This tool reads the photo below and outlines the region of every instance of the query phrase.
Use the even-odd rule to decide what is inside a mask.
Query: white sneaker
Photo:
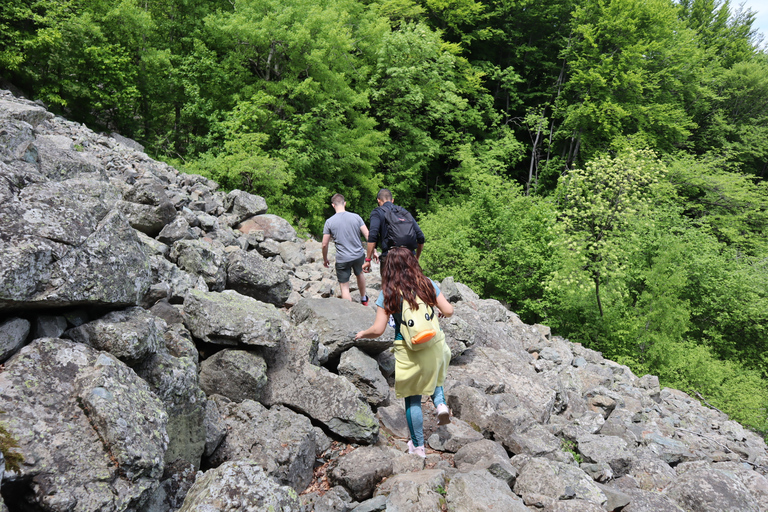
[[[425,447],[425,446],[414,447],[412,442],[410,439],[407,444],[408,446],[409,454],[415,454],[423,458],[426,458]]]
[[[450,417],[449,410],[446,404],[440,404],[436,407],[437,411],[438,421],[438,425],[443,425],[451,423]]]

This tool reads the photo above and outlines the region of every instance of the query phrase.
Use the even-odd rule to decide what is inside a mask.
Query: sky
[[[744,5],[756,13],[756,17],[753,26],[755,28],[764,35],[763,47],[765,47],[768,40],[768,0],[745,0]],[[732,0],[731,5],[736,8],[742,2],[739,0]]]

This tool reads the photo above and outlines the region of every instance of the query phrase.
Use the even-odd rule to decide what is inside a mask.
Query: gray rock
[[[446,475],[443,469],[434,469],[395,475],[383,482],[376,491],[376,495],[383,495],[388,496],[386,510],[396,512],[431,512],[441,510],[444,498],[438,491],[445,492],[446,482]]]
[[[571,499],[573,500],[557,501],[552,503],[544,508],[544,512],[604,512],[606,509],[594,503],[588,501],[577,499]]]
[[[200,377],[200,386],[207,395],[219,394],[235,402],[241,402],[246,399],[258,401],[267,382],[267,365],[263,358],[255,353],[243,350],[224,349],[205,359],[201,364]]]
[[[263,214],[254,216],[242,222],[238,225],[238,229],[242,232],[246,234],[256,230],[263,231],[266,238],[279,242],[290,241],[294,240],[296,236],[296,231],[287,221],[275,215],[269,214]]]
[[[760,510],[768,510],[768,478],[754,470],[748,465],[734,462],[713,463],[713,467],[718,470],[726,471],[734,475],[750,492],[757,502]]]
[[[381,406],[377,408],[376,416],[384,429],[396,436],[402,438],[409,438],[410,435],[405,414],[403,400],[390,400],[390,405],[386,406]]]
[[[280,247],[278,242],[272,239],[266,239],[259,243],[257,247],[257,252],[266,258],[272,258],[279,255],[280,251]],[[263,233],[263,230],[255,230],[253,231],[249,231],[246,236],[250,236],[254,233]]]
[[[329,358],[339,357],[344,351],[355,346],[369,353],[376,354],[392,346],[392,340],[394,336],[390,328],[380,338],[355,340],[354,336],[358,331],[368,328],[373,322],[375,315],[373,309],[345,300],[333,298],[328,299],[304,298],[291,309],[291,318],[295,324],[300,325],[317,332],[320,343],[329,348]]]
[[[451,423],[438,428],[436,432],[429,437],[428,444],[432,449],[453,453],[455,453],[463,447],[475,442],[483,439],[482,434],[474,429],[467,423],[460,419],[454,418]]]
[[[669,464],[660,459],[654,458],[643,457],[633,461],[630,469],[628,473],[635,481],[640,489],[651,491],[657,491],[666,487],[677,478],[677,473]]]
[[[205,425],[206,431],[206,440],[204,454],[206,458],[210,457],[218,447],[227,433],[227,426],[222,417],[219,411],[217,403],[221,402],[221,398],[213,398],[206,401]]]
[[[30,332],[31,325],[28,320],[21,318],[12,318],[8,320],[0,323],[0,363],[6,360],[20,349],[24,344]]]
[[[255,462],[247,460],[225,462],[219,467],[208,471],[197,480],[188,493],[180,512],[210,512],[214,510],[237,510],[243,512],[261,512],[267,510],[279,512],[299,511],[299,499],[297,493],[289,487],[280,485]]]
[[[261,301],[280,306],[284,305],[290,294],[291,290],[289,275],[279,266],[267,260],[255,251],[247,252],[240,250],[229,253],[226,270],[227,274],[227,287],[247,296],[255,298]]]
[[[136,231],[140,241],[144,244],[146,252],[151,256],[160,256],[164,258],[167,257],[170,251],[170,247],[167,245],[141,232]]]
[[[283,485],[287,485],[298,491],[304,490],[311,481],[316,449],[314,430],[309,419],[282,406],[276,406],[269,409],[251,399],[239,403],[221,401],[217,404],[227,427],[228,433],[209,459],[209,463],[216,466],[226,461],[247,460],[256,462],[271,476]]]
[[[224,248],[220,243],[213,241],[209,242],[204,240],[179,240],[171,246],[170,258],[179,268],[195,275],[201,276],[211,291],[221,291],[225,289],[227,278],[226,262]]]
[[[165,244],[170,245],[180,240],[189,240],[194,238],[191,228],[185,217],[180,215],[171,222],[165,225],[159,233],[156,239]]]
[[[224,205],[227,211],[232,213],[233,217],[230,226],[238,223],[250,217],[267,213],[268,208],[267,203],[263,197],[255,195],[239,190],[234,190],[227,194]]]
[[[258,346],[275,347],[284,336],[287,328],[287,322],[282,313],[271,304],[266,304],[228,289],[221,293],[205,292],[190,290],[184,301],[185,325],[196,338],[212,343],[228,345],[240,344]]]
[[[328,431],[351,441],[369,444],[376,442],[379,428],[379,424],[359,390],[345,378],[330,372],[324,368],[310,364],[312,348],[318,341],[310,339],[304,331],[295,329],[268,361],[268,382],[260,401],[268,406],[281,404],[308,416],[314,420],[325,425]]]
[[[598,484],[598,486],[608,500],[605,505],[605,509],[609,511],[619,510],[623,510],[632,500],[631,496],[621,490],[608,485],[604,485]]]
[[[163,403],[168,416],[167,430],[169,443],[164,457],[166,468],[175,467],[182,472],[184,466],[190,466],[194,472],[198,470],[206,442],[205,418],[206,410],[206,398],[198,383],[197,364],[197,354],[176,356],[171,354],[164,345],[161,350],[144,359],[141,364],[134,368],[137,374],[145,380]]]
[[[33,481],[30,497],[38,508],[54,511],[80,510],[93,511],[135,507],[144,501],[155,487],[163,471],[163,456],[168,443],[166,428],[168,418],[160,401],[142,379],[115,357],[87,346],[59,339],[41,338],[26,346],[9,360],[0,374],[0,410],[4,411],[6,428],[19,444],[18,451],[24,459],[17,478]]]
[[[283,242],[279,244],[279,254],[284,262],[293,267],[299,267],[308,262],[304,252],[302,243],[287,241],[289,242]]]
[[[59,338],[63,334],[67,327],[67,321],[63,316],[53,315],[41,315],[35,318],[32,336],[33,339],[46,337]]]
[[[34,141],[41,172],[52,181],[61,181],[80,176],[99,173],[101,169],[97,162],[82,152],[77,151],[71,138],[59,135],[37,135]]]
[[[684,509],[680,507],[672,500],[668,497],[658,492],[636,489],[625,491],[631,496],[631,501],[621,512],[684,512]]]
[[[90,212],[81,224],[67,226],[60,222],[61,229],[68,234],[63,239],[54,234],[45,234],[46,229],[37,230],[32,223],[21,225],[24,217],[20,212],[13,213],[0,205],[0,224],[4,224],[4,232],[11,235],[10,242],[0,242],[0,310],[33,307],[53,307],[85,304],[122,306],[138,304],[150,285],[151,278],[148,257],[135,232],[118,212],[111,212],[99,220]],[[48,206],[30,207],[28,211],[54,213]],[[12,223],[5,218],[9,215],[22,215]],[[67,240],[67,242],[55,242],[51,240]]]
[[[374,447],[361,447],[339,458],[335,467],[330,471],[329,480],[334,485],[341,485],[349,491],[353,498],[359,501],[368,499],[372,496],[375,489],[381,480],[392,475],[393,470],[392,453],[388,450],[384,450]]]
[[[144,304],[152,305],[159,300],[166,300],[176,302],[182,301],[189,291],[194,289],[208,292],[208,287],[203,278],[184,271],[174,264],[161,256],[151,256],[150,261],[153,279],[153,283],[143,300]]]
[[[180,308],[171,304],[167,301],[161,300],[154,304],[149,310],[151,314],[165,321],[167,325],[179,324],[183,324],[184,318]]]
[[[551,501],[565,499],[582,499],[600,506],[606,503],[607,499],[605,495],[595,483],[580,469],[570,465],[539,458],[533,458],[523,466],[516,480],[514,487],[514,492],[522,497],[527,504],[539,501],[532,496],[545,496]]]
[[[362,392],[369,404],[377,406],[388,400],[389,394],[389,385],[379,369],[378,363],[374,359],[367,355],[356,347],[353,347],[342,354],[338,367],[339,374],[347,378]]]
[[[724,511],[759,512],[759,505],[755,499],[741,481],[727,472],[715,469],[703,468],[686,472],[664,490],[664,494],[678,504],[681,508],[701,512],[720,512]]]
[[[502,510],[512,512],[528,512],[528,509],[519,497],[512,492],[507,484],[485,472],[479,471],[475,471],[467,473],[459,473],[452,478],[446,488],[446,499],[450,510],[466,512],[485,512],[489,510]]]
[[[176,210],[172,203],[167,202],[157,206],[124,201],[118,201],[116,207],[126,218],[131,226],[135,229],[151,237],[157,236],[165,226],[174,220],[176,216]]]
[[[42,107],[38,105],[33,105],[21,103],[17,101],[12,101],[0,100],[0,119],[4,120],[15,120],[22,121],[29,124],[33,128],[51,115]]]
[[[578,450],[580,454],[589,462],[602,463],[607,463],[613,471],[615,477],[620,477],[628,472],[634,459],[634,455],[629,450],[626,441],[618,437],[601,435],[591,435],[587,434],[577,438]]]
[[[127,147],[139,152],[144,152],[144,146],[137,142],[132,139],[123,136],[115,132],[113,132],[109,135],[117,142]]]
[[[75,341],[89,345],[99,350],[107,351],[130,365],[137,363],[147,356],[156,352],[163,344],[163,332],[167,326],[162,320],[140,307],[133,307],[125,310],[110,312],[101,318],[74,328],[67,331],[67,337]]]
[[[301,495],[301,503],[305,510],[310,510],[313,512],[347,512],[353,509],[358,510],[355,506],[358,502],[353,501],[349,494],[343,487],[336,486],[322,493],[318,491]],[[383,501],[384,507],[386,504],[386,500],[384,497]],[[383,508],[378,510],[384,510]]]
[[[439,286],[442,293],[449,302],[454,303],[458,301],[462,298],[458,288],[452,276],[443,279]]]
[[[501,480],[510,488],[514,483],[518,472],[510,463],[509,457],[503,447],[499,443],[484,439],[467,444],[457,451],[454,460],[456,467],[462,472],[480,471],[484,470]]]

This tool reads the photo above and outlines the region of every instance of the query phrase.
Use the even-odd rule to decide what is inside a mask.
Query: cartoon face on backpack
[[[412,309],[410,305],[407,301],[403,301],[402,314],[402,319],[400,331],[408,347],[412,350],[421,350],[430,346],[444,338],[444,335],[439,324],[437,312],[434,307],[430,306],[423,302],[421,298],[417,296],[416,300],[418,308]]]

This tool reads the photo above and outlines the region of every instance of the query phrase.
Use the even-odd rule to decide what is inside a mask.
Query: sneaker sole
[[[438,420],[437,424],[440,425],[445,425],[451,423],[450,416],[448,412],[443,412],[445,413],[438,414]]]

